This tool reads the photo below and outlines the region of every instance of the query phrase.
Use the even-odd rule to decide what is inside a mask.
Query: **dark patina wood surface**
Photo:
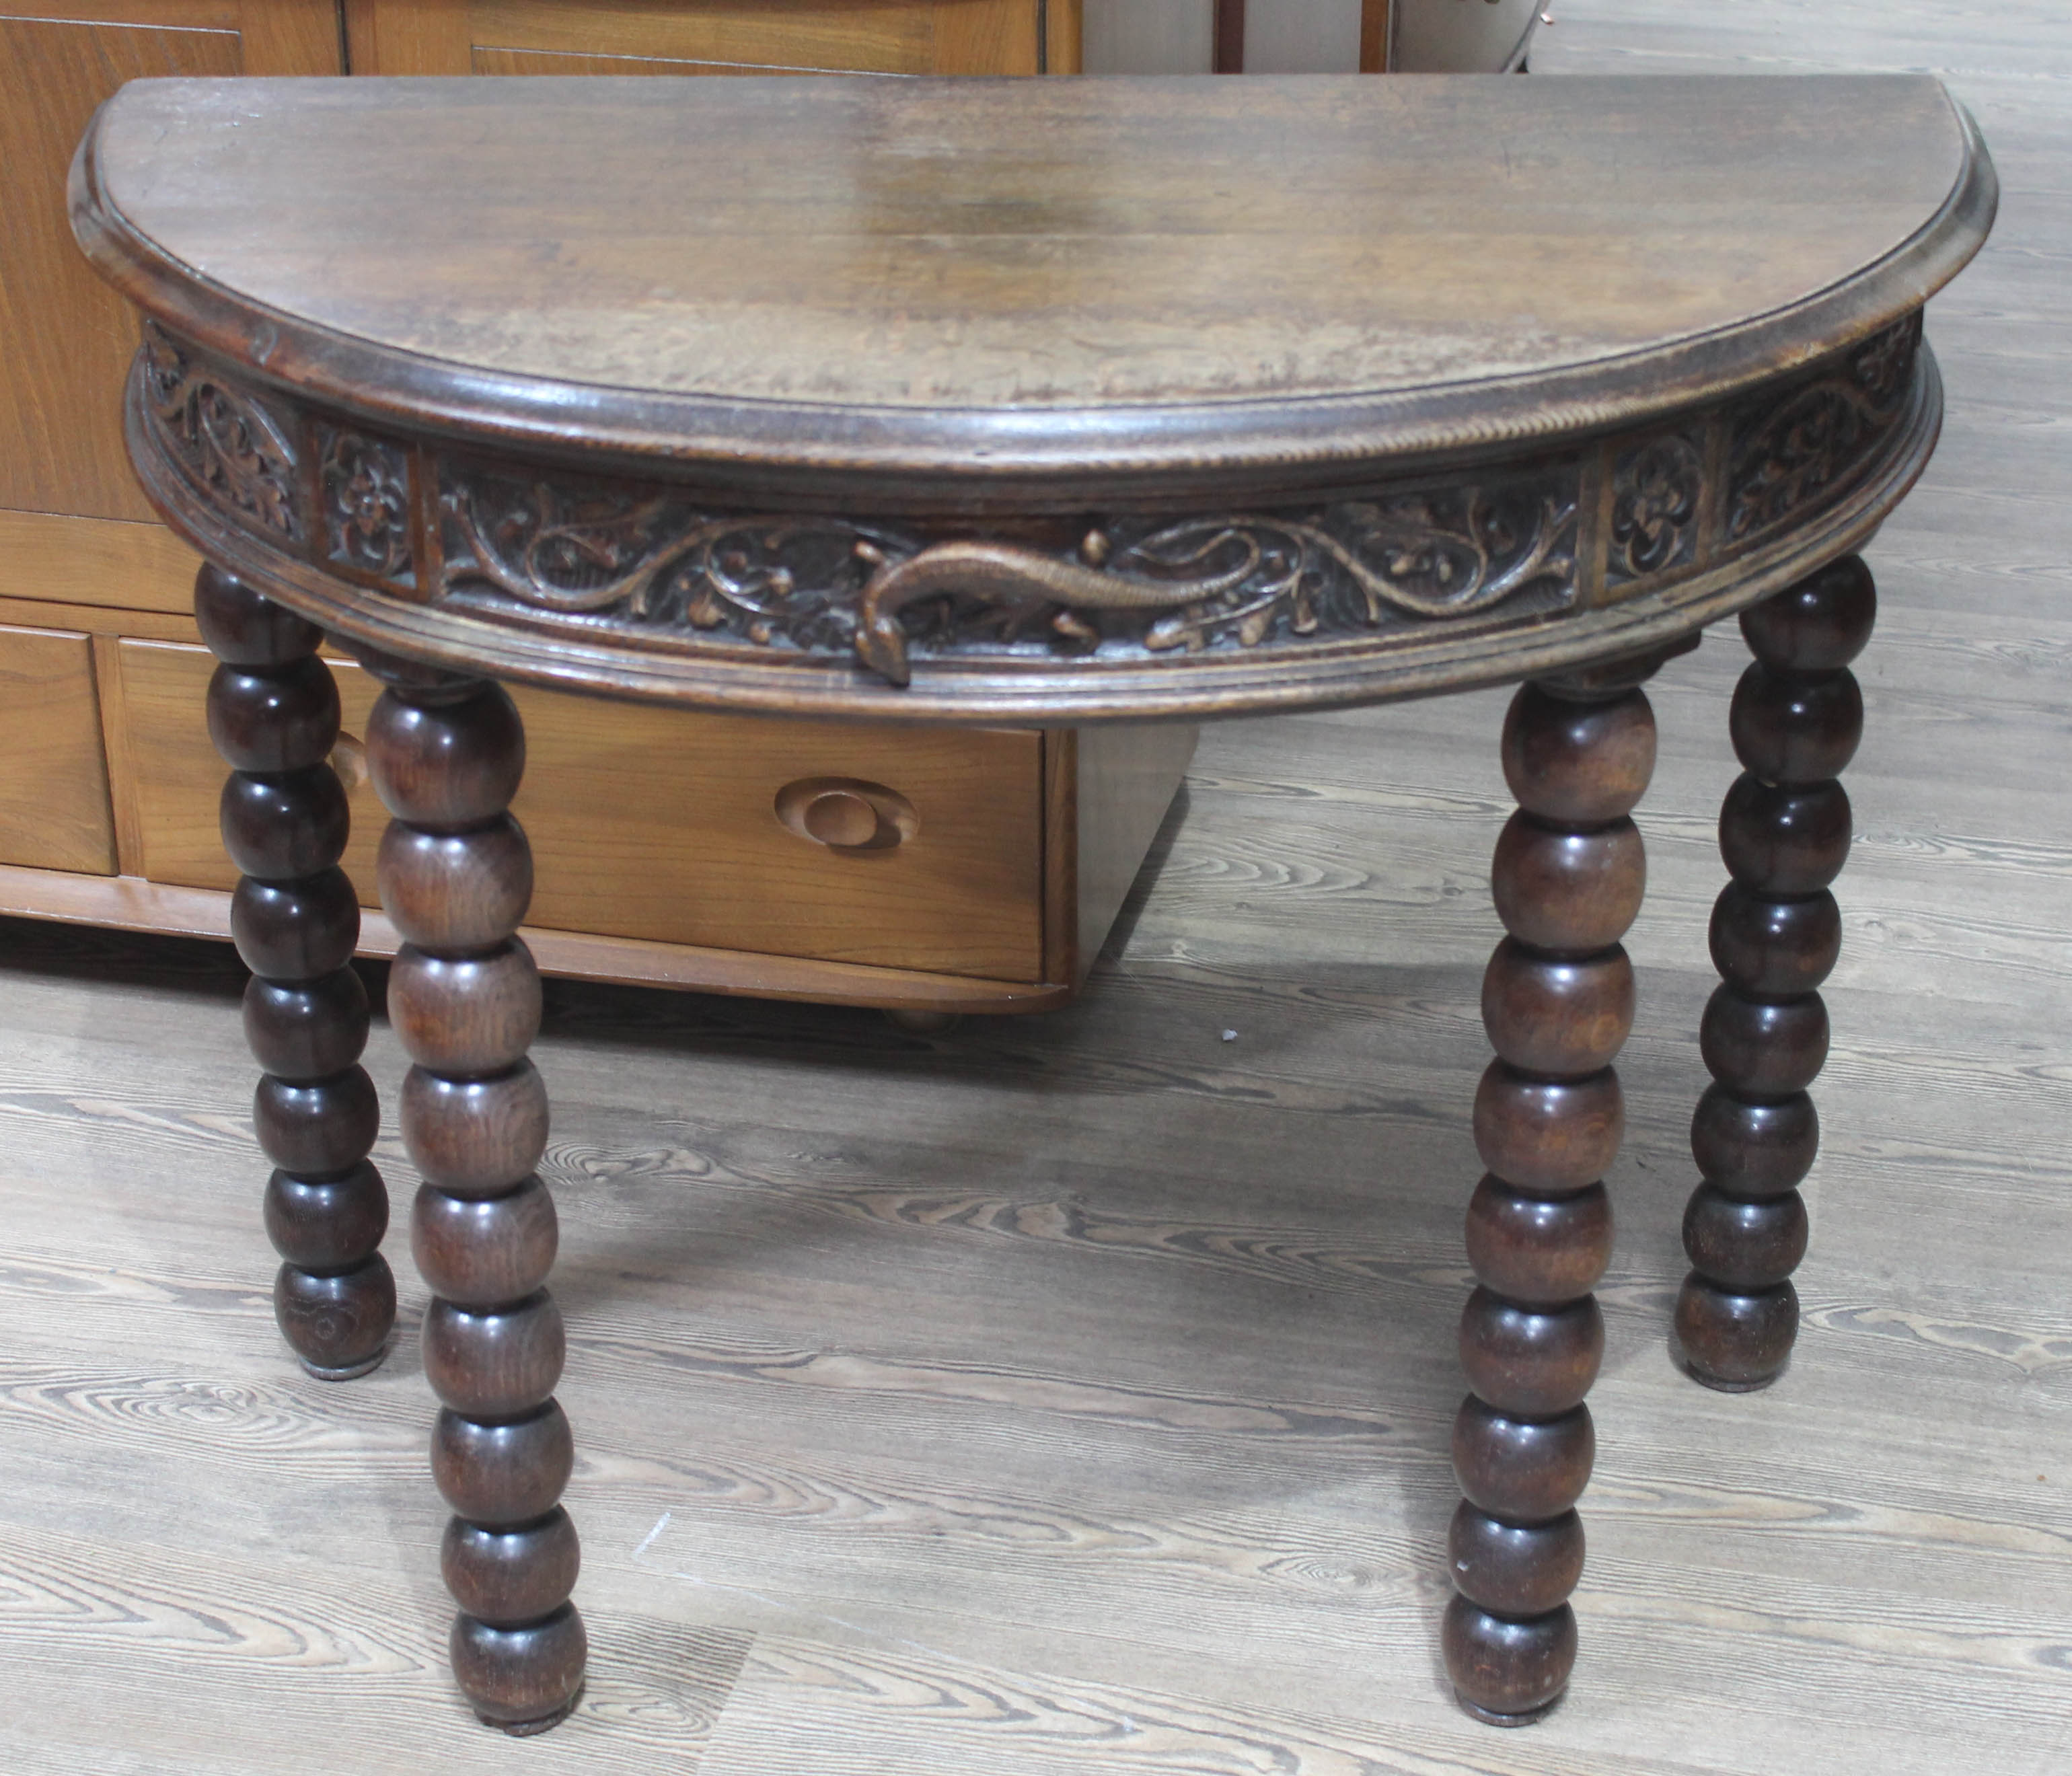
[[[1774,1380],[1790,1352],[1826,1013],[1816,990],[1837,954],[1831,832],[1862,710],[1847,664],[1869,635],[1876,594],[1853,549],[1904,494],[1933,446],[1942,397],[1919,310],[1983,240],[1996,187],[1976,135],[1934,81],[1832,82],[1502,84],[1211,85],[1195,109],[1157,83],[1069,87],[547,84],[524,103],[483,87],[138,88],[105,107],[75,167],[74,220],[89,254],[148,314],[128,399],[130,443],[147,491],[209,557],[197,606],[224,664],[210,693],[240,894],[310,926],[248,999],[284,1330],[316,1374],[342,1377],[379,1360],[393,1318],[372,1094],[358,1064],[368,1015],[316,929],[346,837],[343,796],[325,759],[339,711],[312,624],[340,634],[388,687],[369,726],[369,766],[393,822],[376,873],[400,931],[390,1015],[415,1063],[401,1093],[434,1388],[456,1675],[484,1719],[531,1733],[572,1707],[586,1668],[574,1529],[557,1504],[574,1456],[555,1389],[566,1340],[550,1296],[546,1091],[525,1054],[541,1015],[537,972],[521,941],[531,855],[508,810],[526,767],[523,726],[497,676],[697,703],[958,721],[1215,714],[1400,697],[1522,678],[1502,748],[1518,812],[1496,848],[1492,886],[1506,930],[1482,985],[1493,1061],[1478,1092],[1463,1362],[1445,1663],[1470,1712],[1519,1725],[1556,1704],[1569,1678],[1603,1319],[1593,1292],[1611,1252],[1605,1174],[1625,1125],[1616,1059],[1634,1019],[1626,932],[1645,887],[1636,807],[1656,758],[1645,678],[1735,610],[1757,659],[1734,701],[1733,739],[1749,775],[1729,796],[1704,1054],[1718,1086],[1700,1108],[1679,1349],[1699,1379],[1733,1388]]]
[[[1933,80],[1374,82],[1346,79],[998,84],[910,82],[139,83],[104,109],[74,170],[74,221],[91,256],[154,320],[130,412],[142,474],[169,518],[217,560],[346,635],[470,669],[720,706],[962,721],[1222,713],[1429,693],[1644,649],[1770,593],[1860,541],[1910,483],[1933,440],[1940,392],[1912,317],[1983,238],[1995,185],[1971,127]]]

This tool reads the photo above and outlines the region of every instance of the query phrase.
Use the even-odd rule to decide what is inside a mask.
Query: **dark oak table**
[[[1848,668],[1873,627],[1873,585],[1855,551],[1907,490],[1934,446],[1942,397],[1920,311],[1985,237],[1996,183],[1971,123],[1930,78],[1535,80],[1026,82],[756,80],[140,82],[102,109],[75,164],[72,212],[86,253],[146,315],[126,409],[137,472],[166,519],[207,556],[195,608],[221,664],[210,691],[248,995],[281,1328],[313,1373],[344,1379],[381,1359],[396,1310],[359,976],[331,678],[315,650],[334,636],[388,685],[365,738],[385,806],[380,897],[402,935],[388,1010],[411,1057],[400,1121],[418,1172],[412,1249],[434,1298],[423,1324],[460,1684],[483,1718],[528,1732],[565,1713],[585,1671],[561,1372],[545,1085],[528,1059],[541,989],[517,928],[532,887],[526,837],[508,813],[525,753],[504,678],[730,710],[985,725],[1254,714],[1520,682],[1500,743],[1518,810],[1496,841],[1493,893],[1505,929],[1482,987],[1494,1060],[1478,1090],[1463,1365],[1445,1655],[1462,1703],[1503,1724],[1543,1712],[1568,1680],[1602,1322],[1591,1293],[1611,1249],[1605,1175],[1622,1131],[1615,1057],[1635,1010],[1623,935],[1640,907],[1645,863],[1633,820],[1655,751],[1644,680],[1711,623],[1736,614],[1755,659],[1737,690],[1712,952],[1724,980],[1707,1008],[1677,1346],[1698,1380],[1731,1389],[1773,1380],[1790,1352],[1827,1015],[1817,989],[1834,963],[1860,696]]]

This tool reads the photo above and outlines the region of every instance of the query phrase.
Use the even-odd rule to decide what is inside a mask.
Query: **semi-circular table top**
[[[73,224],[88,255],[147,317],[128,403],[133,454],[148,492],[204,552],[354,642],[409,657],[565,685],[724,708],[964,722],[1196,716],[1396,697],[1545,673],[1662,646],[1857,545],[1910,486],[1932,447],[1941,399],[1919,310],[1983,242],[1996,199],[1992,166],[1971,123],[1932,78],[1303,78],[1223,80],[579,79],[139,81],[102,107],[73,169]]]

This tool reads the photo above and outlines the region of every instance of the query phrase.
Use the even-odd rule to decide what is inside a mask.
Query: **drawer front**
[[[713,73],[800,71],[927,74],[1034,74],[1039,69],[1042,15],[1041,0],[347,0],[352,65],[356,72],[380,73]]]
[[[717,717],[515,689],[528,730],[528,772],[513,808],[533,841],[538,883],[528,923],[546,928],[1017,981],[1042,978],[1042,736],[1023,730],[957,732]],[[126,639],[118,648],[143,874],[166,884],[228,888],[236,881],[217,838],[216,808],[224,771],[207,736],[204,699],[214,661],[203,648]],[[386,817],[364,776],[351,784],[354,831],[345,861],[366,902],[375,905],[373,853]],[[355,665],[335,661],[347,735],[361,736],[379,687]],[[352,780],[356,747],[346,746],[343,763]]]
[[[0,863],[110,875],[116,869],[113,825],[90,642],[84,634],[0,627]]]

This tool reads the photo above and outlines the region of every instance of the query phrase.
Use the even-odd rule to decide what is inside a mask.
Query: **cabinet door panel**
[[[10,346],[0,364],[0,507],[143,520],[153,515],[130,475],[120,430],[119,403],[122,377],[136,347],[135,323],[125,304],[90,270],[72,240],[65,214],[65,179],[73,150],[97,105],[127,79],[157,76],[236,74],[242,69],[239,37],[229,31],[0,18],[0,163],[6,183],[9,246],[0,257],[0,324]]]
[[[0,627],[0,862],[110,875],[115,870],[113,835],[89,639],[84,634]]]
[[[533,842],[537,884],[528,923],[539,927],[1031,983],[1042,978],[1042,737],[1021,730],[968,732],[738,719],[517,689],[528,730],[528,770],[513,808]],[[143,874],[168,885],[223,888],[235,885],[217,835],[216,812],[224,770],[208,740],[203,703],[213,662],[204,649],[125,639],[118,648]],[[843,851],[787,828],[776,808],[787,786],[824,779],[861,779],[903,796],[919,821],[912,833],[882,849]],[[366,904],[376,904],[373,853],[387,820],[370,785],[348,771],[353,828],[345,861]],[[356,665],[335,662],[346,734],[361,736],[378,688]]]
[[[0,254],[0,320],[9,347],[0,364],[0,508],[143,521],[154,516],[132,480],[122,443],[119,411],[121,380],[135,347],[135,323],[124,303],[88,269],[72,240],[65,214],[65,180],[75,146],[96,106],[125,80],[137,77],[339,72],[337,18],[334,0],[105,0],[87,4],[0,3],[0,172],[6,212],[6,250]],[[0,595],[36,596],[0,562]]]

